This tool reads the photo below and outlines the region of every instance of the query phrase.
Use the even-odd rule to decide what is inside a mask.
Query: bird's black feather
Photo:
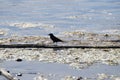
[[[64,42],[64,41],[58,38],[51,33],[49,35],[50,37],[53,42],[53,43],[58,42]]]

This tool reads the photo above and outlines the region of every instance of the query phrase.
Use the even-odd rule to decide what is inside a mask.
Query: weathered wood
[[[0,69],[0,74],[2,75],[9,80],[20,80],[18,79],[15,77],[14,77],[9,73],[5,70],[1,68]]]
[[[107,48],[120,48],[120,46],[65,46],[51,45],[46,45],[32,44],[6,44],[4,45],[0,45],[0,48],[84,48],[82,49],[87,48],[94,48],[98,49]]]

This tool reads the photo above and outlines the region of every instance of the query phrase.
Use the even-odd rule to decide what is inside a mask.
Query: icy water
[[[91,32],[95,31],[96,32],[112,31],[116,30],[120,30],[120,1],[118,0],[0,0],[0,28],[8,33],[4,36],[20,35],[18,36],[29,35],[45,35],[51,32],[58,34],[64,32],[79,30],[87,31]]]
[[[35,61],[25,62],[27,61],[20,62],[10,61],[6,61],[8,62],[4,62],[0,65],[8,70],[9,70],[12,75],[17,77],[21,80],[34,80],[32,79],[36,80],[36,79],[34,78],[39,76],[42,75],[49,80],[77,80],[75,79],[63,79],[64,77],[70,75],[68,76],[81,77],[86,78],[88,80],[95,80],[103,78],[102,80],[117,80],[117,78],[114,78],[120,75],[120,71],[119,69],[120,65],[116,66],[110,66],[101,64],[100,66],[100,64],[96,64],[86,69],[79,70],[73,69],[67,65],[63,64],[51,63],[46,63]],[[23,76],[15,76],[19,74],[19,73],[23,74],[21,75]],[[3,79],[1,75],[0,78],[1,79]],[[37,80],[41,80],[42,79],[37,79]],[[84,80],[86,79],[81,79]]]

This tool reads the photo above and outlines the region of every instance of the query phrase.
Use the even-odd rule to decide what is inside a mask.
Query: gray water
[[[62,80],[60,79],[66,76],[72,76],[81,77],[79,76],[86,78],[92,78],[89,80],[98,80],[96,79],[98,74],[104,74],[102,73],[109,75],[109,76],[111,75],[120,76],[120,72],[119,74],[120,70],[119,69],[120,65],[116,66],[110,66],[102,64],[95,64],[88,68],[80,70],[74,69],[71,67],[65,64],[51,63],[47,63],[36,61],[29,61],[31,62],[25,61],[21,62],[9,61],[5,61],[7,62],[2,62],[0,65],[6,69],[10,71],[11,74],[15,76],[16,74],[21,73],[24,75],[22,77],[18,77],[19,79],[24,80],[33,80],[33,78],[38,76],[39,75],[38,73],[45,75],[46,77],[50,74],[54,74],[48,77],[49,80]],[[3,79],[1,75],[0,78],[1,79]],[[110,79],[105,79],[108,80]],[[54,75],[56,76],[53,76]]]
[[[120,1],[118,0],[0,0],[0,29],[4,29],[8,31],[7,37],[8,36],[10,36],[14,34],[19,35],[45,35],[51,32],[58,34],[64,32],[79,30],[83,30],[91,32],[101,32],[105,30],[120,30]],[[54,26],[54,28],[47,28],[47,29],[43,27],[42,28],[38,27],[30,28],[20,28],[13,25],[10,25],[10,23],[17,23],[27,23],[25,22],[33,23],[39,23],[46,24]]]

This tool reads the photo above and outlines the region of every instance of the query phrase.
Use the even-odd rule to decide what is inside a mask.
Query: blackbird
[[[51,39],[53,42],[54,43],[60,42],[64,42],[64,41],[58,38],[51,33],[49,35]]]

